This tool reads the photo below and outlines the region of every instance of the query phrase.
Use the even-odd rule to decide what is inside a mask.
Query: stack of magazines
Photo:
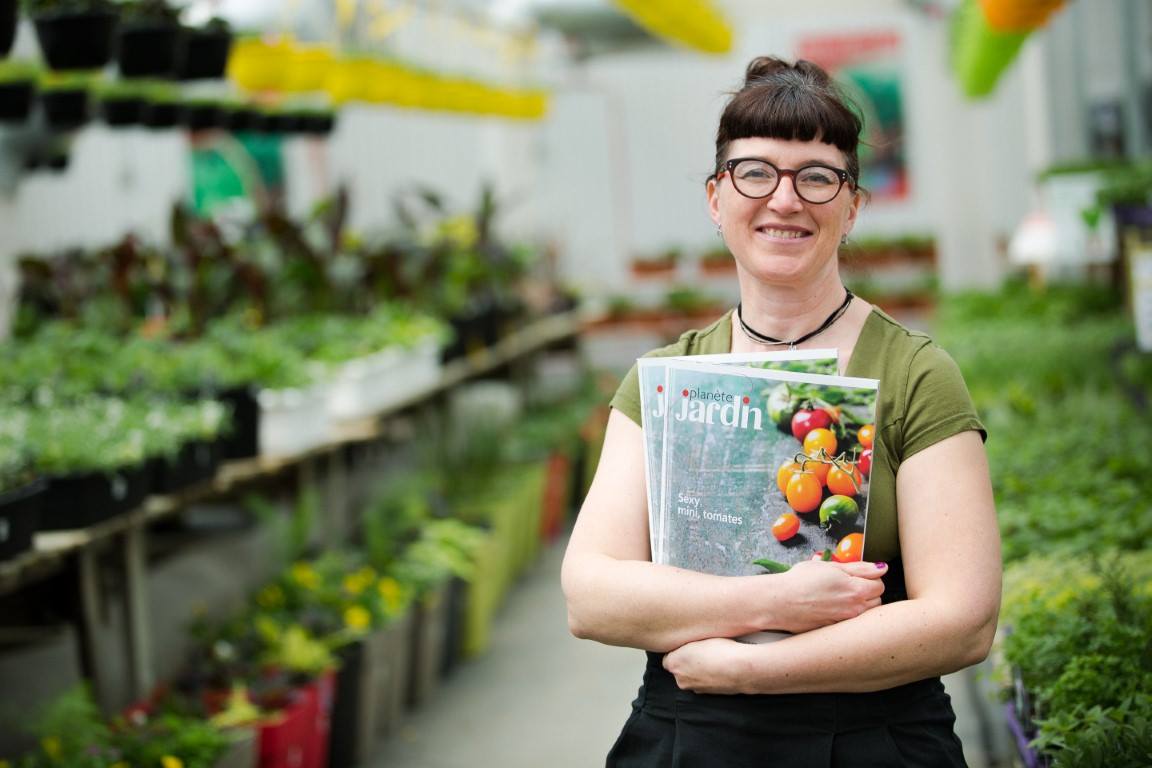
[[[768,353],[640,358],[638,366],[646,450],[650,538],[653,561],[696,571],[733,576],[782,572],[801,560],[817,558],[846,562],[862,558],[879,381],[838,376],[836,349]]]

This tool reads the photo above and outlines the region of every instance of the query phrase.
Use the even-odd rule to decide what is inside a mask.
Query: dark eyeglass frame
[[[755,157],[742,157],[727,160],[713,178],[718,181],[723,174],[727,173],[732,181],[734,189],[743,196],[752,199],[762,199],[768,197],[776,191],[782,178],[790,176],[796,195],[809,204],[818,205],[829,203],[836,198],[846,183],[855,189],[855,179],[847,170],[819,163],[810,163],[798,169],[783,169],[764,159]],[[750,195],[741,190],[733,172],[734,168],[739,164],[748,161],[754,161],[768,166],[775,170],[777,175],[776,184],[772,189],[761,195]],[[810,168],[820,168],[835,173],[840,182],[834,194],[827,199],[819,202],[810,200],[802,193],[796,183],[797,174]]]

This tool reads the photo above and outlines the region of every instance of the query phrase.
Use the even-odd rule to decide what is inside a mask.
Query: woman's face
[[[776,190],[765,198],[755,199],[745,197],[734,188],[729,174],[725,173],[707,185],[710,213],[714,222],[720,225],[725,242],[743,271],[764,282],[779,284],[800,284],[815,279],[834,262],[841,239],[853,226],[859,207],[859,195],[846,183],[834,199],[824,204],[810,204],[797,195],[791,177],[782,177]],[[843,155],[835,146],[818,141],[800,141],[763,138],[746,138],[730,142],[726,158],[758,158],[769,162],[781,169],[796,170],[812,163],[839,168],[845,167]]]

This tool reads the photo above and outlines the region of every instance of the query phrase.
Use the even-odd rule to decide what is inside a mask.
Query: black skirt
[[[649,653],[644,681],[630,716],[607,759],[606,768],[885,768],[900,767],[947,768],[966,765],[960,741],[954,731],[955,715],[939,677],[870,693],[752,695],[704,695],[681,690],[662,665],[662,654]]]

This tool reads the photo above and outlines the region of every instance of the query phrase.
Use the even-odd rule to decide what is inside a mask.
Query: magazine
[[[665,401],[659,521],[662,536],[659,562],[701,572],[737,576],[780,572],[814,556],[844,562],[862,559],[867,515],[868,485],[878,386],[877,380],[713,364],[692,359],[671,360],[666,367],[666,391],[674,395]],[[779,637],[781,633],[762,633],[749,641],[762,641]]]
[[[835,374],[837,370],[837,349],[814,349],[755,353],[732,353],[677,357],[661,357],[641,358],[637,361],[642,421],[645,439],[645,463],[648,491],[650,545],[653,562],[662,562],[661,556],[663,537],[661,527],[661,481],[659,471],[662,464],[664,445],[664,394],[667,390],[666,371],[670,360],[694,360],[708,363],[813,373]]]

